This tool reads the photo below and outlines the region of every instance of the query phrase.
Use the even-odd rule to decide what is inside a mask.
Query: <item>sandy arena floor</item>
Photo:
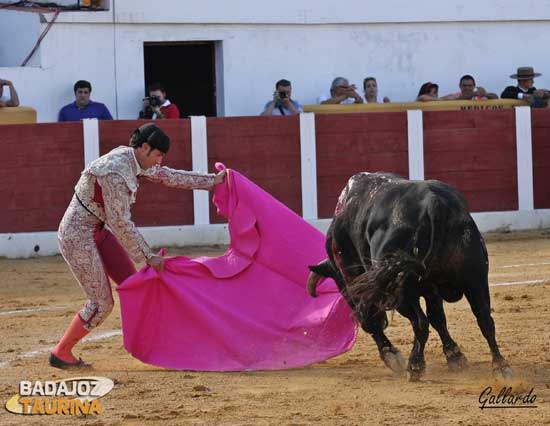
[[[105,409],[103,415],[74,418],[70,416],[17,416],[0,409],[0,425],[178,425],[424,425],[459,425],[463,426],[500,425],[550,425],[550,232],[495,235],[487,238],[491,262],[490,283],[537,281],[530,284],[492,287],[491,292],[498,339],[502,352],[512,365],[517,378],[507,383],[517,393],[527,393],[533,386],[538,408],[518,409],[480,410],[478,399],[482,390],[489,385],[498,390],[505,384],[492,378],[489,351],[465,300],[446,306],[449,330],[470,361],[470,367],[465,373],[453,374],[447,370],[437,334],[432,329],[426,351],[427,371],[421,383],[409,383],[402,377],[395,377],[381,362],[372,339],[361,331],[354,349],[340,357],[301,369],[271,372],[215,373],[171,371],[143,364],[130,356],[121,345],[119,304],[105,324],[91,334],[93,340],[78,346],[76,352],[95,365],[94,375],[109,377],[115,381],[115,389],[100,401]],[[56,257],[23,260],[0,259],[0,399],[3,405],[18,389],[20,380],[48,380],[66,378],[72,375],[47,366],[47,352],[56,342],[74,314],[84,302],[83,294],[70,274],[62,258]],[[412,341],[412,330],[407,321],[397,314],[386,334],[408,356]],[[171,249],[168,254],[215,255],[223,253],[223,247],[193,249]]]

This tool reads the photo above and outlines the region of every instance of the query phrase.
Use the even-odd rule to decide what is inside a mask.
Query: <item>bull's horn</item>
[[[313,297],[317,297],[316,289],[317,285],[321,278],[321,275],[318,274],[312,271],[309,275],[307,283],[307,290],[309,294]]]

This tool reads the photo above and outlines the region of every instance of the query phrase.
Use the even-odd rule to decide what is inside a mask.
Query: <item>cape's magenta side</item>
[[[174,369],[220,371],[258,369],[283,369],[303,366],[335,356],[349,350],[355,341],[356,327],[350,309],[339,293],[333,281],[327,279],[319,288],[319,298],[310,298],[305,288],[309,272],[307,266],[326,258],[323,234],[270,195],[234,170],[229,170],[225,183],[217,186],[213,200],[220,214],[229,219],[230,248],[224,255],[216,258],[203,257],[194,259],[177,257],[167,259],[164,272],[158,274],[148,266],[126,280],[118,289],[120,297],[124,343],[127,350],[142,362]]]

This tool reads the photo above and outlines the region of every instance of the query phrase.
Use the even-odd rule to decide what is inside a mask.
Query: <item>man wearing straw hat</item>
[[[511,74],[510,78],[518,80],[518,86],[509,86],[505,88],[501,95],[501,98],[526,100],[534,107],[545,107],[550,97],[550,91],[542,89],[537,90],[534,86],[534,78],[543,75],[540,73],[536,73],[533,67],[518,67],[516,74]]]

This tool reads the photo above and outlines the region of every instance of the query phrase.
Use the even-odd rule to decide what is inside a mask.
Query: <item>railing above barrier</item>
[[[28,124],[37,122],[37,115],[36,111],[32,108],[28,107],[4,107],[0,109],[0,124]]]
[[[526,106],[530,105],[526,101],[509,99],[500,99],[496,100],[476,101],[447,100],[443,101],[415,102],[368,103],[358,104],[350,104],[344,105],[340,104],[306,105],[303,106],[305,112],[311,112],[323,114],[348,113],[371,112],[393,112],[411,110],[438,111],[461,110],[495,110],[510,109],[517,106]]]

